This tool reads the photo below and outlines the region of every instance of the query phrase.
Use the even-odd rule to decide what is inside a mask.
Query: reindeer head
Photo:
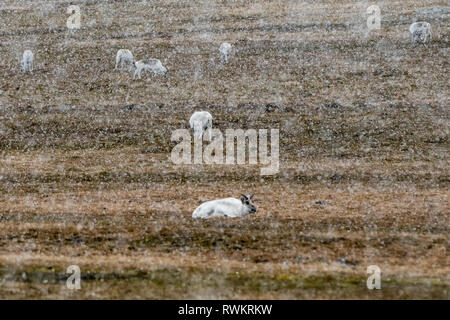
[[[242,194],[240,198],[241,201],[244,206],[248,209],[248,213],[254,213],[256,212],[256,208],[253,203],[252,200],[254,194],[246,195]]]

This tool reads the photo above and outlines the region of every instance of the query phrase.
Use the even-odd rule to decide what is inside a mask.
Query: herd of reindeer
[[[242,194],[240,199],[232,198],[219,199],[205,202],[195,209],[192,215],[193,218],[232,217],[240,217],[256,213],[256,208],[252,201],[253,199],[253,194]],[[147,73],[153,76],[159,76],[168,77],[168,71],[158,59],[149,58],[136,61],[131,51],[127,49],[119,49],[116,55],[115,68],[124,71],[134,72],[134,78],[142,79],[142,73]],[[212,127],[212,117],[210,113],[206,111],[197,111],[191,117],[189,123],[191,128],[197,138],[202,137],[205,132],[209,132],[209,141],[211,138],[210,134]],[[418,44],[427,44],[431,42],[432,37],[430,24],[424,21],[412,23],[409,29],[411,36],[411,41],[413,45]],[[23,54],[23,58],[20,63],[22,72],[26,72],[33,73],[34,53],[29,50],[25,50]],[[231,44],[224,42],[219,46],[219,56],[222,63],[227,63],[231,56],[233,49]]]

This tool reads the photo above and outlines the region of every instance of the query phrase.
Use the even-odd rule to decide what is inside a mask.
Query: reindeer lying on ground
[[[247,195],[241,194],[240,200],[235,198],[231,198],[219,199],[205,202],[195,209],[192,215],[193,218],[201,218],[224,217],[242,217],[256,212],[256,208],[252,202],[253,194]]]

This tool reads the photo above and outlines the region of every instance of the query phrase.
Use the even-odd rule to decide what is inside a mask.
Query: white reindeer
[[[115,69],[119,68],[118,67],[122,70],[124,69],[128,70],[132,70],[134,66],[134,59],[133,55],[131,51],[127,49],[121,49],[117,51],[116,58]]]
[[[204,219],[215,217],[242,217],[256,212],[256,208],[252,202],[253,194],[247,195],[241,194],[240,200],[235,198],[231,198],[219,199],[205,202],[195,209],[192,215],[193,218],[206,218]]]
[[[197,111],[191,116],[189,121],[190,127],[190,128],[194,130],[194,137],[199,138],[197,139],[202,139],[203,135],[203,134],[206,130],[208,132],[208,136],[207,141],[211,141],[212,117],[210,113],[206,111]]]
[[[167,70],[162,64],[160,60],[156,59],[146,59],[135,62],[135,68],[134,78],[136,78],[136,75],[140,80],[143,72],[147,72],[152,73],[152,76],[159,75],[163,75],[161,76],[167,77]]]
[[[227,63],[228,61],[229,56],[230,56],[232,51],[232,47],[229,43],[225,42],[221,44],[219,49],[220,57],[222,61],[223,62]]]
[[[412,24],[411,25],[409,29],[409,30],[411,34],[412,44],[420,43],[425,44],[431,42],[432,38],[431,29],[431,25],[427,22],[416,22]]]
[[[28,72],[33,73],[33,70],[34,56],[33,52],[29,50],[25,50],[23,54],[23,57],[20,63],[22,72]]]

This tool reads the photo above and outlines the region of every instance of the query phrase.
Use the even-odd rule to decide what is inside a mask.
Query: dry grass
[[[381,31],[365,33],[364,1],[314,1],[298,8],[298,1],[163,1],[147,3],[136,1],[81,1],[83,28],[73,34],[65,29],[67,2],[7,0],[0,5],[0,21],[8,21],[0,30],[0,298],[77,298],[271,298],[448,299],[449,271],[449,184],[448,14],[419,16],[421,10],[446,6],[446,1],[393,1],[380,4],[383,16]],[[168,158],[174,143],[169,140],[173,129],[186,128],[189,115],[196,109],[210,109],[217,128],[280,128],[280,173],[272,177],[260,177],[258,166],[174,166]],[[194,208],[205,200],[236,195],[249,190],[256,193],[257,214],[243,219],[196,221],[189,218]],[[129,47],[138,58],[148,55],[162,60],[169,70],[169,78],[132,81],[130,74],[113,71],[115,50]],[[421,18],[433,25],[433,43],[427,47],[411,47],[407,32],[410,21]],[[25,47],[36,51],[36,71],[34,75],[17,74],[18,60]],[[66,267],[73,264],[82,267],[82,290],[75,292],[66,289]],[[366,266],[376,264],[382,269],[382,290],[374,292],[366,289]],[[223,40],[231,41],[238,51],[227,66],[218,63],[217,47]]]

